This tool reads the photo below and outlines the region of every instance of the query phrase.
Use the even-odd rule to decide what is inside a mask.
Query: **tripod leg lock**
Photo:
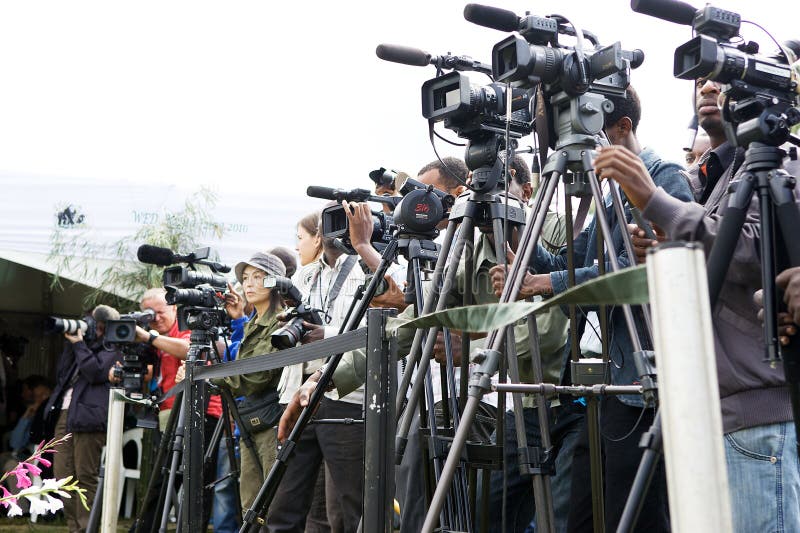
[[[261,526],[265,526],[266,522],[264,518],[259,516],[254,510],[248,509],[245,513],[243,519],[243,523],[248,524],[258,523]]]
[[[491,392],[491,378],[497,370],[501,355],[500,351],[487,349],[480,349],[476,351],[473,361],[479,364],[478,368],[473,373],[469,382],[469,395],[476,398],[481,399],[483,395]]]
[[[652,350],[641,350],[633,352],[633,358],[637,374],[639,377],[642,388],[642,392],[645,405],[651,406],[656,404],[657,384],[656,380],[657,372],[655,362],[655,352]]]
[[[639,447],[645,450],[650,450],[658,452],[662,451],[662,443],[661,424],[654,423],[648,431],[642,434],[639,444]]]
[[[555,455],[551,452],[553,448],[545,450],[540,447],[534,446],[530,446],[525,448],[518,448],[517,453],[518,461],[521,473],[529,475],[543,475],[554,476],[556,472],[555,465]]]
[[[296,445],[295,441],[287,440],[281,447],[276,456],[276,460],[283,463],[286,463],[293,452]]]
[[[407,444],[409,438],[401,437],[396,437],[395,446],[396,450],[395,461],[395,465],[400,465],[402,461]]]

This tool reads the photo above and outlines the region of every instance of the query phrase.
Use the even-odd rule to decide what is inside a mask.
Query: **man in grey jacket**
[[[800,531],[800,474],[789,394],[781,366],[763,363],[764,336],[752,295],[761,285],[759,249],[760,226],[757,199],[753,198],[716,306],[712,311],[715,346],[734,527],[735,531]],[[717,102],[721,92],[720,84],[709,80],[698,80],[696,87],[696,108],[701,127],[708,132],[712,148],[702,156],[690,176],[696,202],[682,202],[671,197],[655,185],[639,159],[622,147],[604,148],[594,163],[600,177],[617,181],[633,204],[642,209],[644,216],[665,231],[667,238],[700,241],[708,254],[713,244],[730,197],[727,185],[737,177],[744,158],[744,150],[735,147],[726,140]]]

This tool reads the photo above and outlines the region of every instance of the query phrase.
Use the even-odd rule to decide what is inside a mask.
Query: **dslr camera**
[[[90,314],[80,319],[72,319],[53,316],[48,317],[45,321],[44,328],[45,332],[52,334],[54,333],[74,335],[81,331],[86,342],[89,343],[93,341],[97,338],[96,329],[96,322]]]
[[[303,323],[305,321],[318,325],[323,324],[318,310],[311,308],[302,302],[302,295],[289,278],[278,276],[267,276],[264,280],[264,287],[276,290],[286,299],[296,304],[284,313],[286,324],[271,334],[271,344],[278,349],[284,349],[296,346],[307,333]]]

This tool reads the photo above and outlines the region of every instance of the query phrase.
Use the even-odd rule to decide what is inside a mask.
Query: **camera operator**
[[[364,445],[363,428],[357,424],[322,424],[308,426],[300,437],[267,517],[268,531],[303,532],[312,500],[315,481],[323,459],[326,468],[325,479],[325,495],[328,518],[333,531],[356,531],[361,515],[363,476],[353,474],[363,470],[363,455]],[[338,328],[343,323],[358,288],[366,278],[355,257],[346,255],[336,247],[333,239],[322,238],[323,252],[322,257],[302,268],[296,275],[296,287],[300,290],[310,307],[321,310],[324,325],[315,325],[308,322],[302,323],[307,332],[301,341],[305,344],[338,334]],[[334,392],[327,393],[316,414],[316,418],[360,419],[362,414],[363,386],[342,398]],[[299,372],[297,365],[286,369],[287,374],[282,381],[284,391],[296,391],[304,381],[320,367],[323,360],[304,363]]]
[[[418,414],[414,413],[405,453],[396,473],[397,481],[397,496],[400,501],[402,515],[401,532],[420,531],[426,511],[426,507]],[[540,347],[550,381],[558,381],[562,365],[561,356],[565,339],[566,321],[563,316],[545,314],[537,318],[540,340]],[[489,234],[483,233],[476,247],[472,303],[497,302],[487,271],[497,263]],[[334,384],[341,395],[363,383],[365,362],[363,349],[351,352],[352,360],[338,366],[333,378]],[[469,440],[486,444],[490,442],[495,418],[494,405],[497,399],[486,395]],[[279,437],[287,435],[316,385],[317,374],[307,381],[288,406],[279,428]],[[512,180],[509,185],[509,192],[526,204],[531,193],[530,174],[522,158],[516,156],[511,165]],[[515,326],[516,348],[521,370],[528,377],[531,371],[527,324]],[[513,502],[515,527],[525,529],[533,514],[532,506],[524,500],[524,490],[519,490]],[[457,295],[451,295],[449,306],[462,306],[466,272],[462,261],[457,274]],[[443,335],[440,331],[434,350],[435,361],[430,362],[431,373],[435,376],[439,375],[439,364],[445,361]],[[409,353],[414,332],[400,328],[398,332],[398,355]],[[458,379],[461,354],[461,336],[453,330],[451,337],[456,379]],[[446,171],[438,160],[420,170],[421,181],[429,176],[436,176]],[[464,163],[454,158],[446,158],[447,167],[458,172],[462,180],[467,181],[468,169]],[[563,228],[557,223],[548,225],[548,239],[557,242],[563,241]],[[577,431],[568,431],[574,420],[565,412],[561,419],[563,439]],[[434,401],[439,403],[442,398],[438,379],[434,379]],[[569,453],[564,453],[559,468],[568,473]],[[412,319],[414,312],[413,307],[409,307],[400,315]],[[527,478],[521,478],[517,486],[530,485]],[[537,423],[528,427],[529,432],[539,431]],[[568,496],[569,489],[567,484],[562,493]],[[522,506],[527,510],[517,512]]]
[[[375,272],[380,263],[381,256],[370,242],[373,230],[372,216],[369,204],[342,201],[348,220],[350,241],[360,258],[371,272]],[[468,170],[463,161],[453,157],[446,157],[442,161],[436,160],[426,165],[418,172],[417,181],[445,192],[457,198],[465,189],[464,183]],[[400,312],[409,305],[405,302],[402,288],[405,284],[406,269],[393,264],[386,276],[387,288],[384,293],[373,298],[371,305],[375,307],[397,308]],[[438,224],[440,230],[447,226],[447,218]],[[377,186],[376,191],[388,192],[387,186]],[[460,182],[456,176],[461,177]]]
[[[753,198],[716,306],[712,311],[712,316],[729,484],[735,531],[800,530],[800,477],[789,393],[785,385],[783,368],[763,363],[764,336],[751,295],[761,286],[759,243],[760,232],[758,198]],[[695,202],[683,202],[670,197],[653,180],[647,170],[623,147],[604,148],[594,163],[600,177],[617,181],[633,204],[640,208],[645,217],[662,228],[669,239],[700,240],[708,254],[713,244],[730,197],[728,187],[738,176],[744,157],[744,150],[733,146],[726,138],[718,100],[721,96],[721,85],[713,80],[696,80],[696,107],[700,126],[710,135],[711,149],[698,160],[699,166],[689,169]],[[638,247],[653,245],[654,241],[643,239],[637,230]],[[797,175],[795,166],[789,173]]]
[[[118,351],[105,348],[103,340],[107,320],[119,320],[119,313],[107,305],[98,305],[92,312],[91,316],[95,323],[95,338],[86,340],[82,329],[78,329],[75,334],[64,333],[67,342],[58,362],[57,384],[44,411],[48,417],[56,415],[55,439],[72,432],[72,438],[66,441],[59,449],[53,460],[54,474],[58,480],[70,476],[79,480],[82,488],[86,489],[87,505],[91,508],[97,488],[101,454],[106,438],[109,392],[110,388],[107,378],[110,368],[123,357]],[[78,497],[63,500],[65,518],[70,532],[83,532],[88,525],[89,511],[82,504]]]
[[[601,420],[603,435],[606,496],[605,507],[606,528],[614,531],[622,514],[630,487],[637,471],[642,452],[638,446],[640,435],[649,429],[655,413],[645,408],[642,396],[604,396],[601,400]],[[624,146],[641,167],[649,169],[664,188],[681,201],[690,200],[691,193],[679,166],[662,160],[650,148],[642,148],[636,134],[641,114],[640,102],[633,88],[628,86],[625,97],[609,97],[615,108],[605,116],[605,132],[614,147]],[[557,294],[567,289],[566,248],[553,255],[538,245],[532,265],[538,274],[527,274],[520,289],[520,297]],[[609,348],[612,384],[629,385],[639,381],[633,358],[633,345],[620,308],[610,311],[609,335],[613,340]],[[588,476],[588,447],[580,444],[574,454],[570,530],[585,527],[591,528],[591,516],[584,511],[591,511]],[[638,527],[648,531],[669,531],[666,491],[666,480],[662,465],[657,473],[645,500]],[[594,219],[574,241],[575,273],[576,285],[598,276],[597,255],[597,223]],[[617,221],[607,197],[605,211],[610,223],[615,252],[622,268],[631,263],[624,251],[621,231],[628,231],[624,221]],[[505,270],[497,266],[492,272],[498,295],[505,282]],[[630,206],[624,201],[626,216],[630,220]]]
[[[263,287],[266,276],[285,276],[286,271],[284,263],[275,254],[258,252],[248,260],[238,263],[234,269],[237,280],[242,284],[245,298],[255,307],[251,316],[244,315],[244,299],[230,287],[225,296],[225,310],[231,318],[232,341],[225,360],[243,359],[276,351],[271,342],[271,333],[279,327],[278,318],[285,305],[279,291]],[[260,418],[264,413],[268,414],[260,424],[238,430],[250,432],[264,475],[268,473],[276,458],[277,444],[275,426],[282,410],[277,390],[282,370],[272,370],[252,373],[215,380],[218,385],[228,387],[234,395],[245,397],[239,408],[243,421],[249,422],[250,418],[243,411],[248,408],[256,409]],[[251,453],[245,450],[240,453],[241,461],[240,491],[242,506],[248,509],[253,502],[264,479],[251,474],[258,470]]]

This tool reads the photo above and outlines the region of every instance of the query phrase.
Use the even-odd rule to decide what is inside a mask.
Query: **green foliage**
[[[66,277],[93,287],[83,301],[84,308],[92,308],[101,303],[113,306],[123,312],[133,309],[141,293],[148,288],[162,286],[162,267],[140,263],[136,257],[136,249],[144,243],[182,252],[195,249],[202,237],[222,237],[224,227],[213,220],[212,215],[216,200],[216,193],[206,188],[202,188],[187,199],[182,209],[176,212],[165,212],[156,223],[142,225],[137,232],[105,245],[92,238],[93,232],[91,228],[85,228],[78,231],[56,227],[51,235],[51,250],[47,260],[57,266],[50,282],[53,289],[61,287],[61,278]]]

